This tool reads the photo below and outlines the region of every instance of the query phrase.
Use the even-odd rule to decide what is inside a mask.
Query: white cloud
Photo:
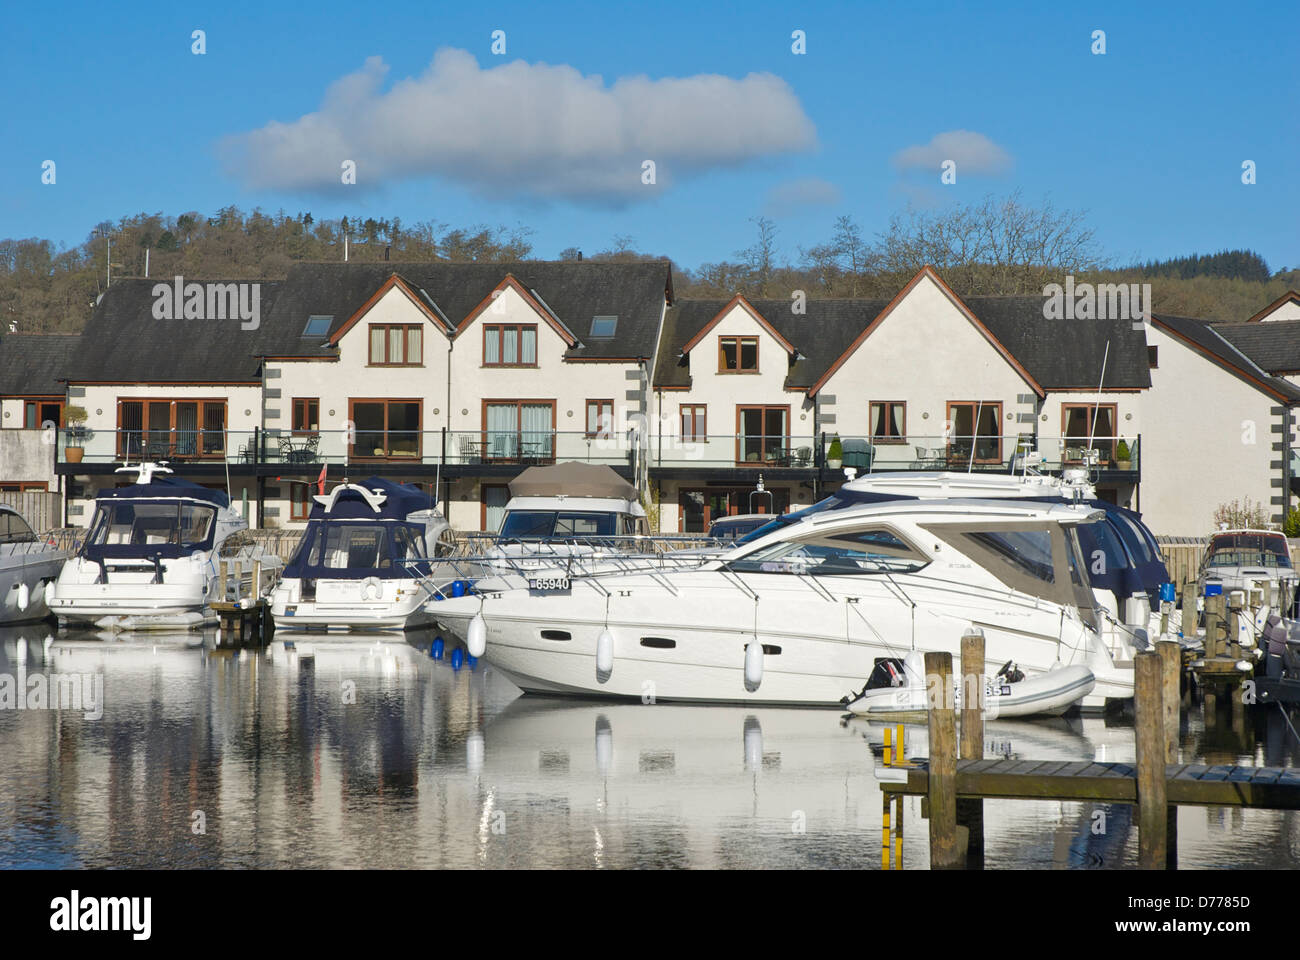
[[[399,179],[440,176],[497,197],[524,195],[601,202],[649,199],[679,176],[738,165],[759,157],[811,149],[816,143],[815,128],[787,83],[773,74],[757,73],[738,79],[709,74],[653,80],[644,76],[621,77],[608,87],[599,75],[585,76],[571,66],[514,61],[482,70],[473,56],[464,50],[440,49],[423,75],[398,81],[387,92],[381,89],[389,67],[378,57],[367,58],[363,68],[336,81],[326,93],[319,109],[289,123],[271,122],[262,128],[225,138],[219,146],[226,171],[254,188],[317,189],[339,184],[342,161],[355,160],[359,188]],[[644,160],[655,161],[657,188],[641,183]]]
[[[780,184],[769,191],[765,205],[765,210],[770,216],[779,218],[807,211],[810,207],[835,205],[841,201],[841,192],[836,185],[820,178],[805,178]]]
[[[904,171],[914,169],[939,172],[945,160],[955,161],[958,178],[963,174],[1000,174],[1009,171],[1013,164],[1012,156],[985,135],[973,131],[957,130],[936,134],[928,144],[910,146],[894,154],[893,161],[896,167]]]

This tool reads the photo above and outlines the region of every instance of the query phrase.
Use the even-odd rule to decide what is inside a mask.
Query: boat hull
[[[449,599],[434,605],[439,622],[458,637],[467,637],[469,620],[481,612],[487,627],[486,660],[526,692],[632,699],[840,707],[845,694],[861,689],[881,658],[902,658],[909,650],[948,651],[958,662],[962,633],[974,623],[986,633],[986,675],[995,675],[1006,661],[1014,660],[1027,675],[1041,674],[1063,663],[1080,663],[1108,680],[1107,696],[1132,696],[1132,673],[1114,669],[1099,639],[1077,621],[1062,620],[1060,610],[1015,597],[952,593],[951,585],[908,582],[918,607],[902,604],[888,584],[837,583],[822,577],[819,591],[792,577],[751,578],[749,594],[703,573],[671,588],[647,578],[624,578],[609,597],[589,583],[575,581],[571,596],[547,596],[514,589],[495,593],[485,584],[480,596]],[[763,649],[759,683],[746,676],[746,650],[756,639]],[[612,669],[598,672],[598,648],[605,643]]]
[[[51,612],[45,596],[45,584],[57,578],[66,558],[66,554],[54,551],[40,551],[32,554],[0,554],[0,624],[8,625],[42,620],[47,618]],[[26,602],[23,604],[22,587],[26,587]]]

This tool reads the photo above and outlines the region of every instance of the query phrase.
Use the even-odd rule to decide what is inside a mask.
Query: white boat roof
[[[1033,474],[1026,475],[961,473],[945,471],[923,472],[918,471],[867,475],[845,483],[842,488],[856,492],[865,492],[929,498],[963,497],[970,498],[1023,498],[1064,495],[1068,491],[1080,491],[1083,499],[1093,499],[1096,490],[1086,480],[1074,477],[1064,478]]]
[[[505,508],[507,513],[516,510],[559,510],[591,513],[596,512],[609,512],[639,516],[644,515],[644,510],[637,501],[617,498],[605,498],[599,497],[554,495],[552,496],[515,496],[508,501]]]

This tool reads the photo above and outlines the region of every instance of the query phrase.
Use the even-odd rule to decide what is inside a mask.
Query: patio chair
[[[795,465],[799,467],[804,467],[809,465],[812,457],[812,448],[808,446],[800,446],[795,453]]]

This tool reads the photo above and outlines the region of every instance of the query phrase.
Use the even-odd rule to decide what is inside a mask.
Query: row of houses
[[[668,262],[581,262],[298,264],[281,280],[251,284],[140,279],[119,280],[102,296],[84,333],[74,336],[9,333],[0,342],[0,490],[59,490],[66,524],[86,524],[97,489],[124,482],[114,471],[125,461],[168,460],[177,471],[246,501],[254,525],[291,527],[305,522],[315,481],[381,475],[435,486],[455,528],[493,529],[507,498],[506,484],[524,465],[572,460],[609,464],[644,490],[660,532],[697,532],[722,514],[788,510],[812,503],[855,473],[921,469],[1009,471],[1029,463],[1050,470],[1086,465],[1106,498],[1140,509],[1157,532],[1203,534],[1221,502],[1251,498],[1280,522],[1293,485],[1294,410],[1300,403],[1300,295],[1290,294],[1241,323],[1220,324],[1157,314],[1144,323],[1126,319],[1045,319],[1042,297],[959,297],[934,269],[924,268],[890,300],[678,299]]]

